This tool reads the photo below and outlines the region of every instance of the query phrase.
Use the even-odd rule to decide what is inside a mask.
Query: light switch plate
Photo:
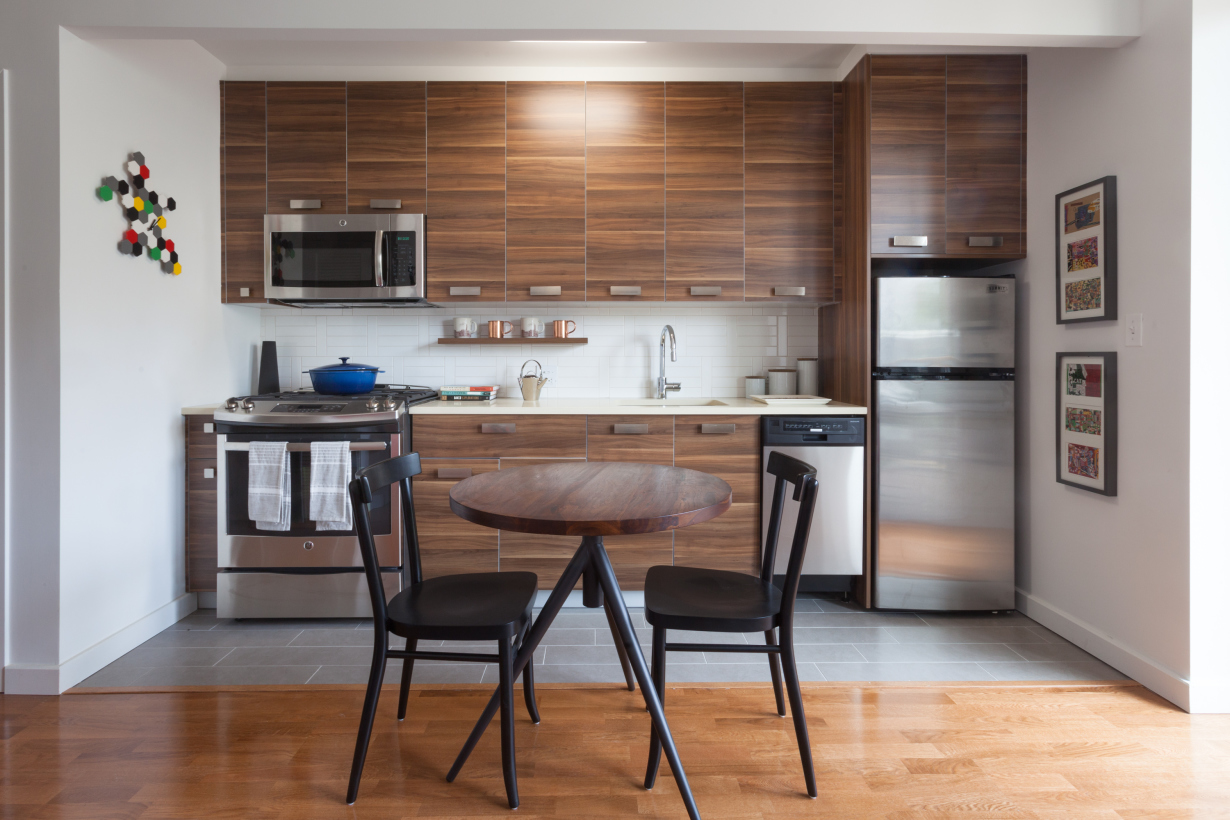
[[[1137,313],[1126,315],[1126,346],[1143,347],[1143,314]]]

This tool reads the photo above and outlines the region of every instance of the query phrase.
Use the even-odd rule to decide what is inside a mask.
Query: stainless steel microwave
[[[293,302],[354,300],[417,301],[425,297],[424,264],[424,217],[420,214],[357,214],[337,215],[315,214],[273,215],[264,216],[264,260],[265,296],[270,299]]]

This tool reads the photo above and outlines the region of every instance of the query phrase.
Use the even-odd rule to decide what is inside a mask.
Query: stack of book
[[[444,386],[439,388],[439,398],[443,401],[491,401],[497,398],[499,386]]]

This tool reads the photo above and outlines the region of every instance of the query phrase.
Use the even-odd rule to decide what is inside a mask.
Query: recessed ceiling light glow
[[[522,40],[511,42],[518,43],[545,43],[568,44],[644,44],[649,41],[624,41],[602,40]]]

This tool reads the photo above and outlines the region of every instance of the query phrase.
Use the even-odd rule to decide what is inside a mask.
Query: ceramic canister
[[[766,384],[766,380],[764,377],[750,376],[745,378],[745,397],[749,397],[755,395],[765,395],[767,389]]]
[[[796,395],[797,377],[797,372],[795,368],[768,368],[767,384],[769,395]]]
[[[797,389],[799,395],[818,395],[818,359],[814,357],[797,358]]]

